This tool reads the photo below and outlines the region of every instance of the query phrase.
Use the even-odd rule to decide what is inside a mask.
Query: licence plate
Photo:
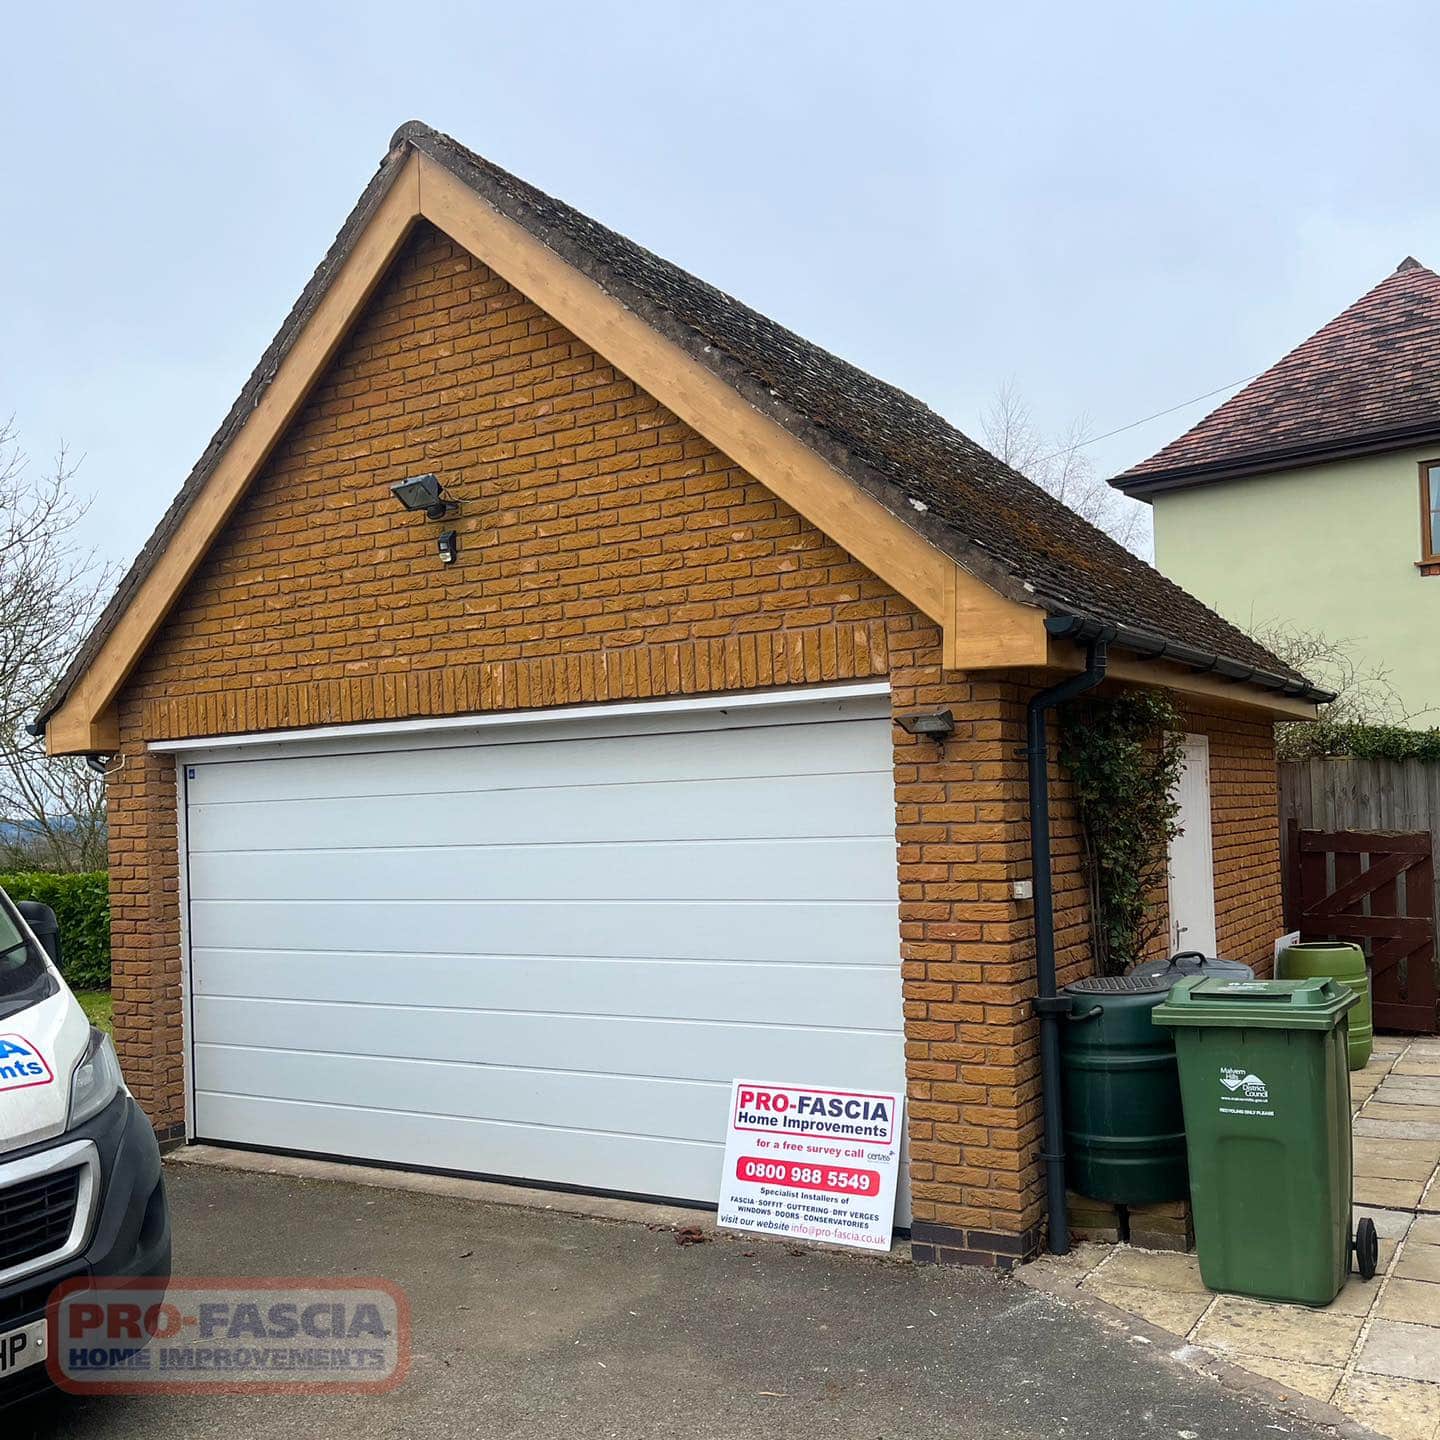
[[[4,1377],[33,1365],[43,1363],[45,1357],[47,1321],[43,1319],[0,1335],[0,1377]]]

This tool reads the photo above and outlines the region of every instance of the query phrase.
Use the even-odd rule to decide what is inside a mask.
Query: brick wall
[[[1027,685],[1016,680],[941,675],[938,632],[898,595],[480,263],[425,226],[416,233],[195,577],[120,697],[124,766],[110,784],[117,1039],[137,1094],[162,1132],[183,1123],[174,767],[144,750],[148,739],[890,676],[897,709],[948,705],[959,729],[944,751],[896,731],[895,768],[916,1254],[1006,1264],[1035,1245],[1040,1217],[1038,1078],[1030,907],[1010,900],[1010,883],[1029,874],[1022,746]],[[397,478],[434,469],[459,503],[460,560],[442,568],[433,548],[438,527],[399,512],[387,489]],[[1077,966],[1085,928],[1077,849],[1062,798],[1056,819],[1067,960]],[[1226,803],[1225,835],[1250,823],[1262,759],[1242,736],[1236,750],[1250,777]],[[1227,935],[1259,934],[1241,888],[1228,893]]]

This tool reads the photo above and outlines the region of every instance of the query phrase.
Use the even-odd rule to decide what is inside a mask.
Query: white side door
[[[1211,821],[1211,802],[1208,737],[1201,735],[1184,736],[1184,765],[1175,794],[1180,806],[1178,822],[1182,830],[1171,843],[1169,858],[1169,944],[1171,951],[1194,949],[1213,956],[1216,950],[1214,866]]]

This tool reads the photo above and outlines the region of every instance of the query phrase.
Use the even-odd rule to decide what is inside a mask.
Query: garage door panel
[[[366,949],[408,954],[467,953],[674,959],[778,959],[853,964],[869,963],[898,949],[893,903],[757,902],[744,903],[654,902],[294,902],[194,900],[191,905],[191,943],[200,947],[264,949],[281,940],[286,948],[303,950]]]
[[[192,797],[188,813],[190,853],[271,849],[328,849],[340,842],[353,848],[470,845],[833,837],[893,832],[893,785],[888,774],[847,773],[838,775],[655,784],[596,785],[549,791],[498,791],[444,796],[360,796],[329,800],[209,803]]]
[[[405,1112],[498,1121],[516,1125],[538,1125],[711,1142],[725,1130],[730,1086],[722,1082],[656,1079],[619,1074],[552,1070],[491,1065],[206,1045],[200,1048],[208,1080],[214,1092],[352,1106],[358,1094],[403,1096]],[[377,1117],[391,1112],[377,1103]]]
[[[658,896],[694,900],[888,900],[895,892],[893,840],[880,837],[832,840],[822,845],[802,840],[433,848],[296,850],[193,855],[191,885],[212,900],[247,898],[345,900],[359,893],[375,900],[515,899],[644,900]]]
[[[889,1088],[894,1079],[895,1036],[887,1032],[568,1015],[261,1001],[198,997],[194,1006],[194,1039],[198,1048],[213,1044],[397,1058],[418,1058],[544,1069],[639,1075],[668,1080],[730,1082],[739,1056],[755,1073],[779,1080],[793,1079],[863,1088]],[[212,1088],[202,1064],[197,1069],[197,1090]]]
[[[780,725],[747,729],[744,744],[736,745],[731,728],[648,735],[639,744],[634,736],[542,742],[511,737],[510,742],[441,746],[388,753],[347,754],[309,759],[298,778],[292,757],[207,765],[197,798],[207,803],[333,798],[360,795],[435,795],[526,788],[583,786],[602,773],[609,784],[826,774],[866,767],[888,775],[891,763],[888,735],[875,723],[867,746],[845,727]]]
[[[728,1086],[737,1073],[867,1090],[905,1086],[890,728],[885,702],[804,703],[779,724],[673,713],[632,724],[610,717],[588,735],[571,720],[475,736],[342,741],[186,762],[187,928],[195,1131],[201,1138],[711,1202],[717,1194]]]
[[[195,950],[192,961],[192,990],[199,996],[324,1002],[342,995],[357,1003],[407,1006],[422,996],[452,1009],[533,1010],[539,997],[555,997],[551,1004],[569,1013],[780,1024],[790,1022],[842,1028],[899,1030],[903,1021],[893,965],[839,967],[815,963],[645,961],[587,958],[391,954]]]
[[[498,1122],[412,1114],[394,1115],[381,1122],[371,1109],[218,1094],[207,1099],[207,1111],[215,1127],[213,1134],[238,1144],[367,1158],[386,1163],[679,1199],[717,1195],[723,1159],[723,1148],[712,1144],[556,1128],[513,1126]]]

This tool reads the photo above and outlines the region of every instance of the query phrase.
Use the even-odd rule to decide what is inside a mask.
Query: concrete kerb
[[[1158,1358],[1200,1374],[1231,1390],[1267,1404],[1278,1413],[1297,1416],[1309,1422],[1329,1428],[1345,1440],[1388,1440],[1384,1435],[1357,1422],[1330,1403],[1317,1400],[1253,1372],[1181,1337],[1151,1324],[1110,1303],[1079,1290],[1080,1281],[1053,1274],[1038,1266],[1024,1266],[1013,1272],[1020,1283],[1031,1286],[1125,1334],[1129,1343],[1154,1347]]]

